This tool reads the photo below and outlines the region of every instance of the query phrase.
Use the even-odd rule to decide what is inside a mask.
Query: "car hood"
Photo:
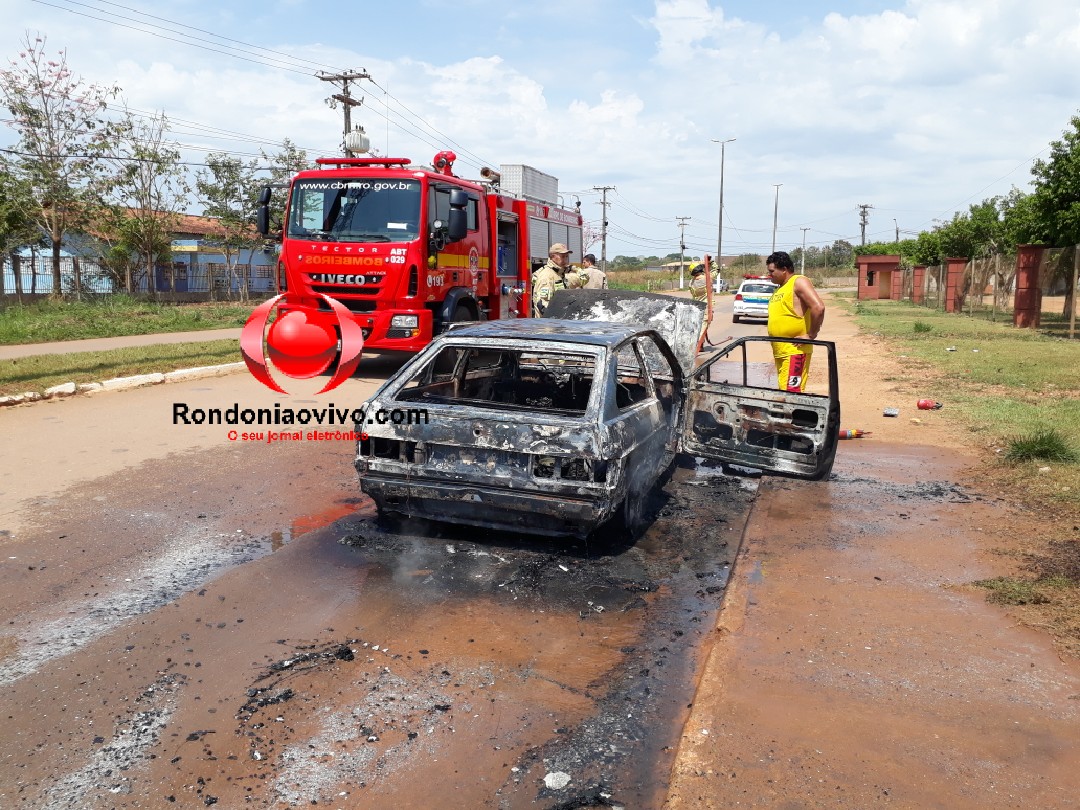
[[[623,290],[599,289],[557,290],[542,317],[582,321],[594,321],[640,325],[655,330],[669,345],[676,357],[685,377],[689,378],[694,369],[701,327],[704,321],[706,307],[704,303],[657,294]]]

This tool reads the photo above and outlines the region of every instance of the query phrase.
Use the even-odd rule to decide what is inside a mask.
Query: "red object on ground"
[[[860,438],[871,435],[872,432],[859,429],[841,429],[839,433],[839,439],[847,439]]]
[[[940,409],[943,407],[942,403],[929,399],[922,399],[917,402],[918,409],[925,410],[935,410]]]

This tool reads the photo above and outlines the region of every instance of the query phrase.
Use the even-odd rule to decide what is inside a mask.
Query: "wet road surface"
[[[318,806],[339,807],[646,807],[659,805],[700,666],[702,641],[712,632],[755,483],[703,468],[681,468],[649,505],[655,520],[635,544],[616,537],[576,545],[423,523],[383,528],[355,483],[350,451],[311,446],[254,445],[169,455],[36,502],[36,524],[3,546],[0,588],[5,626],[0,634],[0,710],[6,731],[0,740],[0,806],[36,808],[233,807]]]

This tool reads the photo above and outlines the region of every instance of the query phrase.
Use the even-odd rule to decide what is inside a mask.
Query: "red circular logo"
[[[280,315],[271,326],[266,338],[269,357],[274,366],[287,376],[298,379],[308,379],[323,373],[335,359],[337,351],[337,338],[332,317],[327,312],[292,310]]]
[[[359,362],[363,346],[363,334],[350,313],[340,302],[321,294],[316,296],[330,306],[328,311],[304,305],[300,300],[285,293],[269,299],[254,310],[243,328],[241,336],[241,351],[250,373],[266,386],[281,393],[288,393],[270,375],[268,360],[283,374],[294,379],[309,379],[325,372],[337,358],[338,365],[329,381],[318,393],[323,393],[336,387],[353,374]],[[280,301],[283,309],[267,333],[266,326],[273,310]]]

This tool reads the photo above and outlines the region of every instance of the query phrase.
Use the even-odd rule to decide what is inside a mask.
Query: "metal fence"
[[[1016,263],[1016,253],[1000,253],[988,257],[967,261],[959,287],[959,305],[956,310],[969,313],[990,311],[993,318],[999,312],[1011,314],[1014,306]],[[1046,249],[1043,253],[1039,270],[1040,287],[1045,296],[1066,296],[1071,284],[1076,252],[1076,248]],[[946,265],[927,266],[925,272],[922,305],[931,308],[946,310]],[[902,298],[914,302],[913,274],[910,267],[904,267]]]
[[[168,293],[197,295],[209,299],[235,299],[246,295],[259,296],[276,291],[273,266],[242,264],[231,267],[222,262],[190,263],[177,262],[172,265],[157,265],[151,281],[144,266],[132,271],[132,291],[141,294]],[[124,279],[94,260],[62,255],[60,259],[61,291],[64,296],[102,296],[126,291]],[[31,297],[51,294],[53,290],[53,268],[51,255],[38,255],[32,257],[4,258],[0,275],[0,295],[25,295]]]

